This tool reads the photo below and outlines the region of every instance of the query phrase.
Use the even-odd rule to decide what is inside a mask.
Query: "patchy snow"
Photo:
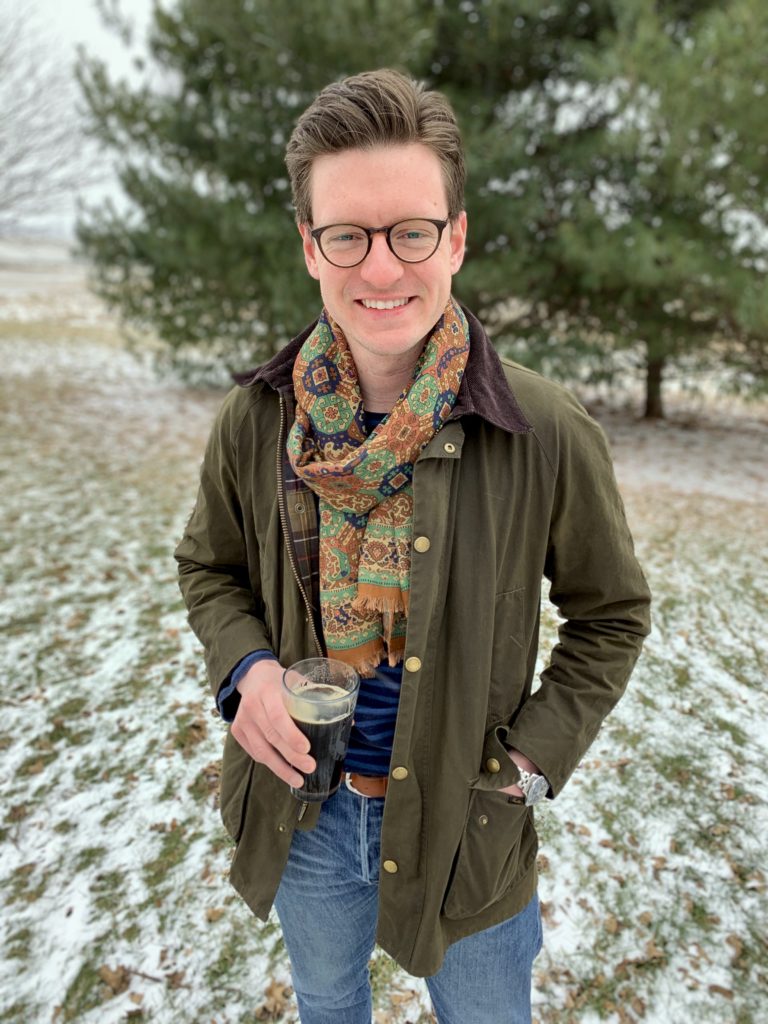
[[[601,418],[602,425],[609,433],[620,483],[634,491],[658,488],[688,495],[706,495],[730,500],[764,503],[768,494],[768,421],[765,405],[743,408],[740,415],[714,409],[701,410],[694,418],[681,418],[672,404],[672,420],[636,422],[615,414]]]
[[[215,811],[217,774],[224,728],[211,713],[198,645],[186,628],[171,551],[192,505],[203,443],[221,395],[158,380],[147,365],[120,349],[110,316],[82,289],[82,271],[53,254],[0,247],[0,511],[0,626],[3,630],[2,807],[0,1019],[8,1024],[152,1022],[156,1024],[297,1020],[278,930],[253,918],[226,882],[231,848]],[[768,911],[764,862],[768,825],[765,607],[768,590],[766,408],[726,410],[710,406],[662,424],[643,424],[615,411],[603,416],[637,546],[655,595],[655,628],[627,693],[561,797],[538,813],[545,948],[536,964],[535,1017],[541,1024],[648,1023],[763,1024],[768,1020]],[[425,1024],[430,1019],[424,985],[378,959],[377,1024]],[[544,608],[542,658],[557,629],[555,615]]]
[[[0,239],[0,324],[9,323],[25,324],[56,318],[68,326],[108,325],[114,331],[113,323],[102,303],[86,290],[87,269],[85,264],[74,260],[66,244]]]

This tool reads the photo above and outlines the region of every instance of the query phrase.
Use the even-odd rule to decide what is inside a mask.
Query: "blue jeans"
[[[291,964],[291,972],[302,1024],[371,1024],[372,1006],[368,969],[376,932],[381,828],[384,800],[360,797],[343,786],[324,805],[315,829],[294,833],[289,859],[275,902]],[[528,906],[513,918],[454,943],[448,948],[441,970],[425,980],[439,1024],[531,1024],[531,965],[542,944],[539,904],[535,896]]]

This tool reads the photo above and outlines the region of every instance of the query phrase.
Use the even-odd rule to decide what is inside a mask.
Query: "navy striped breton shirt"
[[[387,776],[389,771],[403,670],[402,662],[393,668],[383,661],[378,668],[374,678],[362,678],[355,714],[355,719],[344,764],[345,770],[369,776]],[[224,721],[230,722],[234,720],[240,696],[236,689],[237,684],[255,662],[266,658],[277,660],[271,651],[262,650],[250,653],[236,666],[229,679],[220,689],[217,698],[218,707]],[[386,414],[365,411],[365,426],[369,434],[382,422]]]

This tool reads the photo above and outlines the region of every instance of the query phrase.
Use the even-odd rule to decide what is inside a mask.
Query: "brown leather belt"
[[[381,777],[373,777],[361,775],[353,772],[352,773],[342,772],[341,778],[341,782],[354,792],[368,798],[381,798],[385,796],[387,789],[389,780],[387,776]]]

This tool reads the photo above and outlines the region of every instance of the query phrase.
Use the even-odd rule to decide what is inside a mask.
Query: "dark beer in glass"
[[[359,676],[349,665],[332,659],[316,658],[299,662],[285,670],[283,678],[283,701],[292,719],[300,730],[310,740],[310,753],[316,762],[316,770],[304,776],[304,785],[299,789],[291,787],[291,792],[300,800],[314,802],[324,801],[338,789],[343,763],[346,753],[359,686]]]

